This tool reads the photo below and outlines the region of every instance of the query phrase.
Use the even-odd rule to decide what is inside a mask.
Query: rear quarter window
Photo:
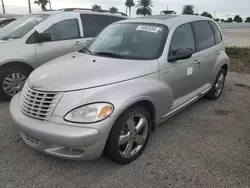
[[[215,41],[216,44],[220,44],[222,41],[222,35],[218,27],[215,23],[210,21],[211,22],[209,22],[211,26],[214,33]]]

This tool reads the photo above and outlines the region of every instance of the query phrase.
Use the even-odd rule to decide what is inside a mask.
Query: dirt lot
[[[105,157],[89,162],[69,161],[43,155],[34,151],[28,147],[20,140],[18,134],[12,128],[12,121],[9,114],[7,103],[0,103],[0,187],[31,187],[40,188],[65,187],[98,188],[129,187],[176,188],[180,187],[195,188],[210,187],[237,188],[246,188],[250,187],[250,75],[245,74],[229,73],[225,90],[221,98],[216,101],[211,101],[203,99],[163,124],[154,132],[147,148],[142,156],[136,161],[126,166],[120,166],[115,164]]]
[[[225,42],[226,46],[232,46],[245,47],[249,47],[250,45],[250,28],[228,28],[226,29],[222,29],[223,34],[225,39]]]

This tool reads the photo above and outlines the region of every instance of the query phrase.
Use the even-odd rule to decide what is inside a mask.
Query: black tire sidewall
[[[125,165],[133,161],[139,157],[144,150],[147,145],[148,141],[149,140],[152,128],[151,118],[148,112],[143,107],[139,106],[133,106],[128,109],[120,115],[114,124],[111,130],[106,146],[107,153],[112,160],[119,164]],[[147,118],[149,127],[148,128],[148,134],[145,142],[143,146],[139,152],[134,156],[130,158],[125,158],[120,154],[117,143],[119,138],[120,132],[123,126],[127,120],[133,113],[138,113],[143,115]]]
[[[12,96],[10,96],[6,93],[4,92],[3,87],[3,82],[6,77],[10,74],[15,73],[20,73],[24,75],[28,78],[28,77],[32,70],[21,66],[12,66],[4,68],[3,67],[2,71],[0,67],[0,99],[3,100],[7,101],[11,100]]]

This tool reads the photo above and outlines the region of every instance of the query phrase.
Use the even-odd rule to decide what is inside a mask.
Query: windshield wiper
[[[109,52],[97,52],[93,54],[104,56],[110,57],[123,59],[127,59],[126,56],[121,55]]]
[[[85,47],[81,50],[78,51],[83,53],[85,51],[86,53],[86,51],[90,53],[91,55],[92,53],[93,52],[86,47]]]

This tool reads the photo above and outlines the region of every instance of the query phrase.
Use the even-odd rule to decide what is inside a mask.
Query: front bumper
[[[110,131],[115,120],[115,119],[111,117],[101,122],[92,125],[88,123],[87,127],[72,126],[72,122],[70,125],[66,122],[64,124],[47,121],[43,121],[32,118],[25,115],[21,112],[20,107],[20,97],[18,93],[17,95],[12,98],[10,105],[10,112],[12,117],[14,121],[14,127],[20,132],[24,142],[33,148],[39,151],[52,155],[64,158],[73,159],[87,160],[91,160],[99,157],[102,153],[104,148]]]

